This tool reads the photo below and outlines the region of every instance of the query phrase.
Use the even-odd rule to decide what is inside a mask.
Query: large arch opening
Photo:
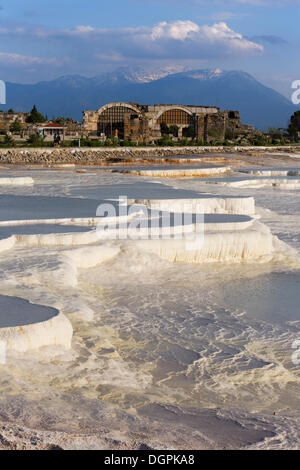
[[[165,111],[161,114],[157,120],[157,122],[160,126],[161,132],[163,134],[173,134],[174,137],[195,137],[195,125],[193,116],[183,109],[174,107]]]
[[[113,105],[105,109],[99,114],[98,123],[98,132],[100,135],[103,134],[106,136],[116,136],[123,140],[124,136],[124,124],[125,116],[133,117],[137,117],[138,115],[137,111],[134,108],[120,104],[116,105]]]
[[[189,125],[193,123],[193,117],[187,112],[180,108],[173,108],[164,112],[160,115],[158,119],[158,123],[160,124],[164,123],[168,125],[172,124],[177,125]]]

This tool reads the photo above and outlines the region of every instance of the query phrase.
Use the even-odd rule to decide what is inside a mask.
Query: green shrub
[[[33,134],[28,138],[27,143],[33,146],[44,146],[44,136],[38,133],[34,134]]]
[[[136,147],[137,145],[137,143],[133,141],[129,140],[125,140],[120,142],[120,146],[125,147]],[[143,143],[142,145],[144,145]]]
[[[13,138],[9,135],[6,133],[2,142],[2,146],[13,147],[15,146],[15,142]]]
[[[14,146],[15,144],[14,140],[11,136],[7,135],[4,138],[4,144],[6,145],[10,145]]]
[[[188,146],[189,144],[189,140],[186,138],[182,138],[178,143],[178,145],[183,146]]]
[[[161,139],[159,139],[155,141],[156,145],[161,146],[174,146],[174,142],[172,140],[169,136],[169,135],[164,134]]]
[[[220,140],[215,140],[217,141],[212,142],[214,146],[223,146],[224,142]]]
[[[21,122],[17,119],[11,124],[10,129],[10,131],[13,133],[19,133],[21,132],[22,128]]]

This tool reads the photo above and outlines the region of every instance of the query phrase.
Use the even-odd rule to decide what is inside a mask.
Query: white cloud
[[[16,30],[0,29],[0,35],[5,37],[7,43],[13,38],[15,45],[18,40],[22,56],[17,49],[15,53],[0,52],[0,60],[1,64],[26,66],[36,64],[55,64],[59,66],[66,61],[65,56],[72,62],[73,66],[80,65],[87,67],[94,63],[110,63],[135,61],[164,60],[207,60],[220,58],[224,59],[233,57],[249,55],[259,55],[263,53],[264,47],[255,41],[245,37],[232,29],[223,21],[212,24],[200,25],[190,20],[164,21],[150,27],[142,26],[134,28],[107,29],[93,27],[89,25],[79,25],[72,29],[49,30],[42,27],[27,29],[20,28]],[[26,50],[32,51],[32,44],[36,44],[35,55],[26,54]],[[39,57],[45,47],[46,54],[56,58],[45,58]]]
[[[152,30],[151,37],[152,40],[157,40],[163,38],[169,38],[182,41],[190,37],[193,37],[193,34],[200,31],[200,27],[192,21],[182,21],[178,20],[170,23],[166,22],[162,22],[154,26]]]
[[[0,63],[5,65],[9,64],[14,65],[24,65],[26,66],[36,64],[57,64],[58,62],[56,58],[42,58],[38,57],[21,55],[16,53],[14,53],[0,52]]]
[[[49,36],[64,36],[71,37],[73,42],[75,37],[79,40],[90,41],[91,50],[98,48],[97,55],[101,54],[99,47],[109,55],[127,57],[140,57],[144,55],[148,58],[175,58],[177,53],[178,58],[184,57],[186,54],[195,56],[195,58],[209,57],[211,55],[215,56],[219,54],[225,55],[242,53],[257,54],[262,53],[264,49],[262,45],[243,37],[242,35],[229,28],[225,22],[218,22],[212,25],[201,25],[189,20],[178,20],[171,22],[161,22],[151,27],[124,28],[118,29],[104,29],[81,25],[71,30],[66,30],[59,32],[52,31]]]
[[[212,26],[208,26],[206,25],[202,27],[201,32],[202,37],[210,42],[215,43],[221,43],[226,44],[229,48],[246,51],[253,52],[263,52],[264,49],[263,46],[254,42],[244,38],[241,34],[235,32],[227,26],[226,22],[220,22],[215,24]]]
[[[220,47],[228,52],[236,52],[240,51],[252,53],[262,53],[264,49],[262,45],[248,39],[244,38],[241,34],[236,32],[229,28],[225,22],[220,22],[216,23],[211,26],[207,25],[200,26],[192,21],[176,21],[172,22],[161,22],[153,27],[150,36],[152,41],[162,42],[164,40],[175,41],[179,41],[183,42],[189,39],[189,44],[192,42],[195,46],[199,45],[199,50],[203,50],[203,45]]]
[[[88,26],[80,25],[76,27],[75,31],[79,33],[90,33],[96,30],[94,29],[96,28],[94,28],[90,26]]]

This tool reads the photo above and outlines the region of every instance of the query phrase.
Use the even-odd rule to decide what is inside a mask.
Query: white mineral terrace
[[[4,251],[6,251],[10,249],[15,245],[16,241],[16,237],[14,235],[7,238],[0,240],[0,253]]]
[[[52,268],[52,276],[63,279],[64,286],[75,288],[78,284],[79,270],[91,268],[116,258],[129,246],[133,244],[141,253],[150,253],[170,262],[195,263],[227,262],[225,263],[248,262],[263,263],[271,260],[277,252],[284,249],[273,235],[268,227],[258,221],[255,212],[255,202],[253,197],[203,195],[198,197],[196,192],[194,198],[159,198],[159,194],[157,199],[128,199],[128,215],[109,217],[101,216],[90,217],[32,218],[0,221],[0,252],[28,248],[28,250],[44,247],[66,247],[57,252],[58,265]],[[2,313],[0,320],[0,341],[4,341],[8,350],[23,352],[47,346],[56,346],[71,347],[72,333],[72,324],[62,312],[15,297],[0,296],[0,306]],[[218,181],[222,185],[245,188],[273,186],[290,189],[300,187],[300,180],[289,179],[292,170],[284,170],[277,175],[288,178],[250,179],[231,181]],[[122,170],[122,172],[147,176],[209,176],[229,171],[228,167],[175,170]],[[0,178],[0,184],[33,184],[33,178]],[[27,214],[40,216],[39,207],[26,202]],[[251,174],[256,175],[250,171],[261,171],[260,175],[274,176],[274,170],[246,170]],[[57,214],[52,202],[51,211],[45,214]],[[14,217],[8,212],[3,212],[3,217]]]
[[[76,246],[93,244],[101,240],[119,240],[175,236],[194,232],[201,229],[206,232],[213,231],[217,232],[243,230],[252,226],[254,219],[246,215],[238,214],[203,214],[203,217],[193,220],[196,216],[186,212],[162,212],[154,211],[146,217],[139,210],[127,217],[111,217],[79,219],[65,219],[60,224],[58,220],[10,221],[0,221],[0,252],[12,248],[18,242],[30,246]],[[10,235],[4,239],[6,234]]]
[[[239,152],[235,161],[228,159],[226,165],[234,167],[233,172],[212,175],[210,167],[205,177],[164,179],[115,172],[116,166],[94,167],[90,166],[51,168],[13,166],[0,169],[3,181],[9,177],[11,184],[0,185],[0,413],[3,417],[0,435],[0,447],[6,447],[12,422],[21,447],[25,445],[21,428],[26,423],[31,448],[41,446],[40,436],[54,436],[50,443],[66,448],[144,448],[156,449],[199,448],[299,448],[299,366],[292,361],[298,351],[292,347],[299,340],[300,230],[299,193],[294,186],[300,184],[300,161],[284,158],[246,157]],[[159,170],[158,166],[126,166],[118,161],[119,170]],[[64,441],[56,441],[60,429],[64,434]],[[162,171],[173,168],[163,162]],[[86,444],[78,444],[83,435]],[[210,165],[224,165],[215,161]]]
[[[231,171],[230,167],[204,167],[202,168],[197,167],[193,168],[189,168],[175,169],[169,168],[153,169],[149,168],[137,169],[115,170],[113,171],[128,174],[141,176],[170,178],[179,177],[204,177],[217,175],[225,173]]]
[[[154,210],[158,210],[174,212],[197,212],[198,208],[206,214],[238,214],[255,215],[255,201],[253,197],[212,197],[214,196],[207,197],[203,196],[198,198],[188,199],[132,199],[128,200],[128,204],[142,204]]]
[[[232,181],[220,183],[226,186],[234,188],[249,188],[253,189],[258,188],[267,188],[269,187],[277,189],[288,190],[295,190],[300,189],[300,179],[292,178],[294,179],[284,179],[279,177],[277,178],[268,178],[251,179],[236,181]]]
[[[33,178],[29,177],[12,177],[0,176],[0,186],[23,186],[32,185],[35,183],[34,182]]]
[[[41,305],[37,305],[20,298],[5,296],[0,296],[0,307],[1,311],[0,322],[0,351],[2,344],[5,344],[6,352],[13,352],[22,353],[43,347],[56,346],[60,346],[70,350],[72,341],[73,329],[71,323],[65,315],[55,309]],[[118,255],[120,248],[102,244],[101,246],[82,247],[77,249],[67,250],[62,252],[61,263],[60,269],[63,269],[64,284],[73,287],[77,286],[78,269],[82,268],[86,269],[107,261]]]
[[[109,240],[115,241],[118,246],[108,250],[108,258],[115,255],[128,240],[147,241],[139,244],[141,249],[152,250],[163,258],[172,261],[199,262],[248,260],[252,259],[257,260],[266,255],[271,255],[273,251],[273,236],[265,226],[249,216],[241,214],[197,214],[193,214],[172,213],[152,211],[147,217],[135,213],[135,217],[129,216],[127,222],[116,223],[117,219],[111,219],[93,220],[97,225],[85,231],[73,232],[73,225],[46,226],[47,233],[38,233],[44,225],[25,224],[23,228],[20,224],[13,226],[10,221],[5,228],[1,223],[1,229],[9,228],[10,236],[1,240],[2,250],[8,250],[18,243],[30,246],[65,246],[69,247],[89,245],[94,245],[91,256],[88,247],[74,251],[74,259],[71,251],[66,255],[70,258],[77,261],[76,267],[90,267],[90,263],[97,264],[106,260],[105,247],[101,242]],[[75,230],[85,230],[77,225],[78,221],[74,220]],[[200,239],[202,234],[204,234],[204,243]],[[28,227],[34,233],[27,233]],[[54,227],[60,231],[54,234]],[[14,233],[24,231],[25,233]]]
[[[288,168],[286,169],[282,168],[274,169],[256,169],[258,168],[253,169],[249,168],[249,169],[246,168],[244,169],[237,170],[241,173],[243,173],[258,176],[272,177],[281,176],[300,176],[300,170],[298,169],[292,169]]]
[[[189,239],[173,240],[147,240],[138,242],[140,248],[153,253],[170,262],[200,263],[215,262],[237,262],[248,261],[265,262],[270,260],[274,251],[274,238],[268,228],[256,221],[250,229],[231,232],[205,232],[204,238],[197,240],[197,237]]]
[[[41,247],[44,246],[75,246],[86,245],[94,243],[100,240],[97,233],[94,229],[93,231],[74,233],[35,234],[29,235],[17,235],[16,240],[24,245]]]
[[[6,296],[0,296],[0,306],[1,310],[0,323],[0,342],[4,342],[6,347],[6,352],[14,351],[20,353],[46,346],[62,346],[69,350],[71,343],[73,333],[73,329],[71,323],[63,314],[52,308],[39,305],[33,304],[24,299]]]
[[[92,226],[96,226],[97,224],[105,221],[105,224],[109,224],[125,222],[129,221],[135,217],[140,211],[131,211],[130,216],[110,217],[87,217],[69,218],[47,219],[25,219],[4,221],[0,221],[0,230],[2,226],[3,227],[23,226],[44,225],[56,225],[60,226],[63,231],[63,226],[85,226],[87,227]]]

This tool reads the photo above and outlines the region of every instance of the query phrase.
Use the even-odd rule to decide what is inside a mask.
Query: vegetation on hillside
[[[26,121],[28,123],[36,124],[45,122],[47,120],[37,109],[36,105],[34,105],[29,115],[27,116]]]

